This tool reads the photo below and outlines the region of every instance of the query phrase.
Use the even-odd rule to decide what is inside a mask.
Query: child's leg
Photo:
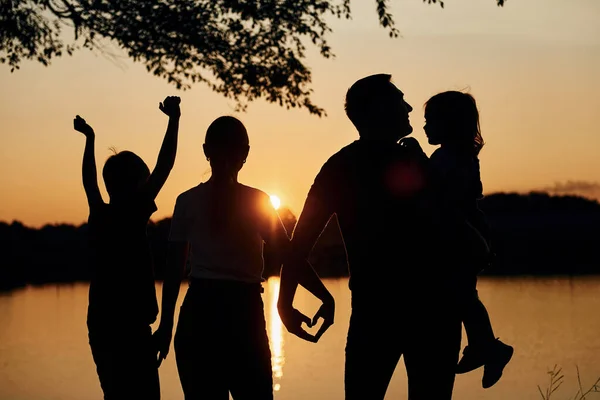
[[[507,345],[496,339],[487,310],[479,298],[476,289],[476,276],[475,276],[466,281],[465,292],[466,297],[463,303],[463,323],[467,335],[468,345],[463,352],[463,356],[457,366],[457,373],[463,373],[468,372],[485,365],[484,374],[482,381],[482,387],[487,388],[492,386],[499,380],[502,375],[503,369],[513,356],[513,350],[512,346]]]
[[[474,292],[466,302],[463,317],[463,323],[466,333],[469,346],[480,348],[484,348],[488,346],[496,339],[493,330],[489,315],[486,308],[479,298],[476,289]]]
[[[156,400],[160,399],[160,388],[158,370],[156,360],[156,351],[152,341],[152,335],[150,326],[125,326],[111,325],[109,329],[95,330],[90,332],[90,345],[105,400],[133,399]]]
[[[457,373],[465,373],[483,366],[485,362],[488,349],[495,340],[495,338],[488,313],[485,307],[479,298],[476,287],[477,281],[477,276],[473,274],[462,278],[461,287],[460,286],[462,301],[462,318],[466,333],[468,344],[463,352],[463,356],[459,362],[457,368]]]
[[[90,347],[103,395],[104,399],[118,398],[118,394],[116,390],[114,367],[116,355],[114,351],[115,350],[105,332],[97,330],[90,330],[88,335]]]
[[[160,400],[160,387],[158,369],[156,348],[153,342],[151,326],[144,326],[131,328],[131,332],[124,334],[125,340],[122,347],[122,353],[119,361],[121,365],[118,378],[121,386],[121,395],[126,394],[126,398],[137,398],[147,400]]]

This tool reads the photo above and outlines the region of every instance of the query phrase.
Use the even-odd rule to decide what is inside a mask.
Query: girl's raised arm
[[[162,145],[159,153],[156,165],[149,178],[146,189],[149,196],[153,199],[157,196],[167,179],[174,165],[176,156],[177,148],[180,113],[180,98],[176,96],[168,96],[163,102],[159,104],[159,109],[169,117],[169,121]]]
[[[84,134],[86,138],[86,142],[84,152],[82,166],[82,178],[84,188],[90,209],[104,203],[99,188],[97,178],[97,172],[95,158],[95,133],[91,126],[87,124],[85,120],[78,115],[77,115],[73,122],[75,130]]]

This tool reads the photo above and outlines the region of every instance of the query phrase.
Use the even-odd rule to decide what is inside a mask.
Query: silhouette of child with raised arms
[[[261,294],[264,268],[263,248],[280,264],[290,242],[287,233],[267,194],[260,190],[244,185],[238,181],[238,173],[244,165],[249,152],[249,138],[243,123],[232,116],[222,116],[212,122],[207,131],[203,148],[212,170],[210,179],[180,194],[177,199],[171,223],[167,267],[163,287],[161,321],[156,334],[160,360],[168,355],[173,330],[175,307],[188,256],[190,260],[189,286],[179,314],[174,343],[176,363],[185,399],[227,399],[229,394],[235,399],[249,399],[266,400],[273,399],[273,383],[271,357]],[[316,297],[330,295],[325,287],[317,282]]]
[[[425,124],[424,129],[430,144],[441,146],[430,156],[430,163],[433,173],[437,196],[442,201],[442,211],[456,220],[466,221],[470,229],[475,229],[490,249],[490,232],[484,215],[478,206],[478,200],[484,197],[480,173],[480,165],[478,155],[484,144],[480,131],[479,114],[475,100],[470,94],[454,91],[448,91],[437,94],[428,100],[425,107]],[[484,366],[482,386],[488,388],[495,384],[501,377],[504,367],[511,359],[514,348],[505,344],[495,337],[487,311],[477,294],[477,276],[489,263],[491,259],[474,256],[460,272],[460,290],[464,291],[463,314],[463,323],[467,336],[468,344],[463,351],[463,356],[457,366],[457,373],[465,373]],[[457,243],[456,248],[462,248]]]
[[[168,96],[158,107],[170,118],[155,168],[151,173],[142,159],[133,152],[123,151],[110,156],[104,165],[102,173],[110,201],[105,204],[98,186],[94,150],[95,132],[79,115],[74,120],[74,129],[84,134],[86,138],[82,169],[83,183],[89,206],[88,233],[91,253],[92,275],[90,284],[87,323],[90,346],[105,399],[160,399],[160,390],[156,347],[152,337],[151,325],[156,319],[158,312],[152,256],[146,233],[147,225],[152,214],[157,210],[155,199],[170,173],[176,157],[180,113],[180,97]]]

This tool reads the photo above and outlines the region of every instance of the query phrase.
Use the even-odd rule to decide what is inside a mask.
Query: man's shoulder
[[[343,147],[330,158],[346,159],[356,157],[358,156],[361,146],[360,140],[356,140]]]
[[[358,141],[355,141],[343,147],[338,151],[329,157],[323,165],[322,170],[343,169],[352,164],[359,154],[359,145]]]

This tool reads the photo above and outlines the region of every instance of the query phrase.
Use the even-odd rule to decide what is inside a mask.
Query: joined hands
[[[334,323],[335,307],[335,302],[333,298],[330,298],[323,302],[323,303],[312,319],[307,316],[298,310],[291,306],[279,305],[278,309],[282,322],[288,331],[293,334],[304,340],[315,343],[318,342],[321,337]],[[310,328],[316,326],[320,318],[324,319],[322,324],[315,335],[308,332],[302,327],[302,323],[304,323]]]

